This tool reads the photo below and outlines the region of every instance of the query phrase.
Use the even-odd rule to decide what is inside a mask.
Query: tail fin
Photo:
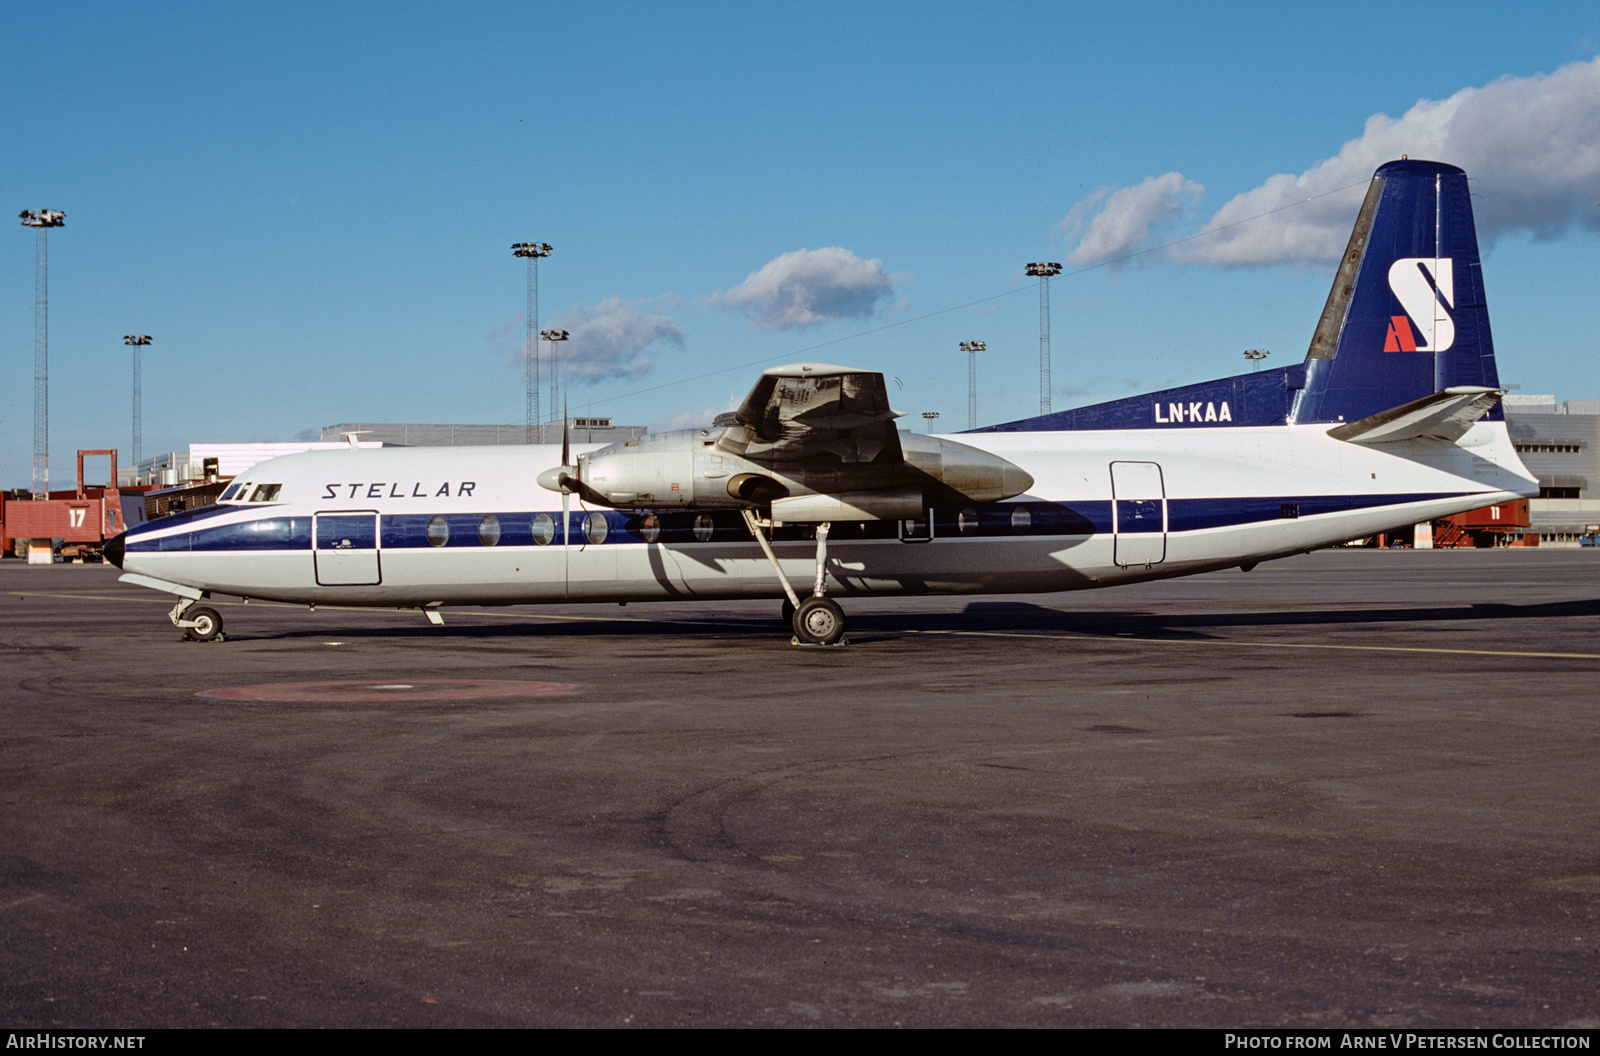
[[[1461,169],[1441,163],[1403,159],[1382,165],[1373,177],[1306,358],[1302,364],[1199,383],[988,427],[976,431],[1180,428],[1217,428],[1305,423],[1353,423],[1424,400],[1450,389],[1499,390],[1467,178]],[[1364,423],[1361,436],[1376,429],[1376,423]],[[1497,405],[1483,417],[1502,418]]]
[[[1467,178],[1460,168],[1435,162],[1400,159],[1376,170],[1308,352],[1306,382],[1292,416],[1298,422],[1352,422],[1383,410],[1457,386],[1499,388]]]

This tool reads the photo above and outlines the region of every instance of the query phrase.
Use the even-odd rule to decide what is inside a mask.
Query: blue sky
[[[946,429],[966,427],[967,365],[959,341],[986,340],[979,378],[980,421],[1021,418],[1038,410],[1038,298],[1024,263],[1052,259],[1068,265],[1052,286],[1055,409],[1247,370],[1243,349],[1271,349],[1270,366],[1301,360],[1351,220],[1372,167],[1399,152],[1461,164],[1473,178],[1502,382],[1564,398],[1600,398],[1595,265],[1600,219],[1600,8],[1593,4],[1012,4],[48,4],[8,3],[0,193],[9,209],[62,209],[68,223],[50,236],[51,481],[70,484],[74,449],[130,445],[130,332],[153,335],[143,361],[145,455],[198,443],[284,440],[341,421],[522,422],[525,271],[510,243],[543,240],[556,248],[540,269],[540,326],[571,329],[565,391],[570,410],[660,427],[698,425],[747,392],[761,367],[805,358],[884,371],[908,425],[937,410]],[[32,448],[33,233],[14,222],[0,264],[0,486],[28,484]],[[1168,243],[1272,209],[1270,216],[1163,249]]]

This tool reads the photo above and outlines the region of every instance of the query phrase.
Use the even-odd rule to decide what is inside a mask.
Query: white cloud
[[[841,247],[826,247],[814,251],[804,249],[780,255],[749,276],[739,287],[707,298],[710,305],[747,312],[754,325],[773,331],[811,326],[840,319],[871,317],[893,293],[893,281],[879,259],[863,260]]]
[[[574,306],[559,314],[554,321],[553,328],[569,330],[570,338],[558,346],[563,380],[593,382],[608,378],[637,378],[654,367],[656,352],[662,342],[682,347],[685,334],[671,318],[660,315],[646,315],[634,305],[617,298],[609,298],[594,306]]]
[[[1136,252],[1149,240],[1155,226],[1180,216],[1185,207],[1199,201],[1204,188],[1174,171],[1159,177],[1148,177],[1139,185],[1117,189],[1101,188],[1075,206],[1057,227],[1070,237],[1081,236],[1078,246],[1067,256],[1070,262],[1081,265],[1114,260]]]
[[[1575,228],[1600,231],[1600,59],[1563,65],[1552,74],[1500,79],[1480,88],[1466,88],[1443,100],[1421,100],[1396,119],[1380,113],[1367,119],[1362,135],[1344,144],[1338,153],[1297,175],[1279,174],[1224,204],[1203,227],[1201,236],[1172,249],[1172,258],[1197,263],[1240,265],[1292,263],[1323,266],[1336,260],[1345,246],[1356,207],[1372,173],[1381,164],[1403,155],[1461,166],[1473,181],[1474,211],[1481,240],[1516,232],[1550,239]],[[1148,191],[1154,177],[1138,187],[1099,193],[1075,207],[1067,222],[1088,213],[1101,197],[1107,204],[1086,224],[1084,240],[1071,257],[1077,263],[1095,262],[1125,251],[1132,242],[1101,234],[1126,229],[1137,235],[1141,202],[1146,213],[1160,213],[1160,196]],[[1129,194],[1122,214],[1104,219],[1120,195]],[[1171,172],[1161,180],[1182,179]]]

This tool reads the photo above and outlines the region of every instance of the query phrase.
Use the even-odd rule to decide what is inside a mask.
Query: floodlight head
[[[516,243],[511,246],[516,257],[532,258],[539,258],[549,256],[553,248],[550,244],[535,242],[529,243]]]
[[[570,335],[567,330],[557,330],[554,329],[541,332],[540,336],[547,341],[564,341],[569,339]]]
[[[987,350],[985,341],[968,341],[960,343],[959,348],[962,351],[974,352]]]
[[[48,228],[64,226],[64,212],[53,210],[23,210],[18,214],[22,225],[37,228]]]
[[[124,343],[130,346],[145,346],[150,344],[152,339],[149,335],[124,335]]]
[[[1062,264],[1054,262],[1036,262],[1025,265],[1025,273],[1030,276],[1041,277],[1048,277],[1061,273]]]

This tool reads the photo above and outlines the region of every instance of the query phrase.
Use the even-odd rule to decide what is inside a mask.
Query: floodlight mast
[[[23,210],[18,214],[22,225],[36,228],[34,424],[32,495],[35,499],[48,499],[48,313],[47,309],[48,229],[64,226],[64,213],[56,210]]]
[[[1039,277],[1040,283],[1040,414],[1045,415],[1051,412],[1051,393],[1052,387],[1051,368],[1049,285],[1049,278],[1061,272],[1062,264],[1054,262],[1035,262],[1025,265],[1026,275]]]
[[[541,332],[540,336],[546,341],[551,343],[550,353],[551,397],[552,413],[558,405],[560,378],[559,361],[555,343],[569,340],[570,336],[568,330],[552,329]]]
[[[1269,351],[1257,349],[1243,351],[1243,356],[1252,362],[1252,372],[1258,371],[1260,363],[1264,359],[1271,354]]]
[[[142,394],[141,373],[141,349],[152,342],[150,335],[124,335],[124,343],[132,348],[132,418],[131,457],[133,470],[137,474],[138,465],[142,458],[142,428],[141,405]]]
[[[548,243],[529,242],[513,244],[511,248],[515,256],[528,259],[528,304],[526,317],[525,358],[526,401],[525,416],[525,444],[539,443],[542,432],[539,402],[539,368],[537,344],[535,340],[538,324],[538,294],[537,263],[540,258],[549,256],[553,247]]]
[[[976,352],[986,351],[986,343],[982,341],[967,341],[960,343],[959,349],[969,353],[969,392],[968,405],[969,429],[976,429],[977,425],[976,372]]]

